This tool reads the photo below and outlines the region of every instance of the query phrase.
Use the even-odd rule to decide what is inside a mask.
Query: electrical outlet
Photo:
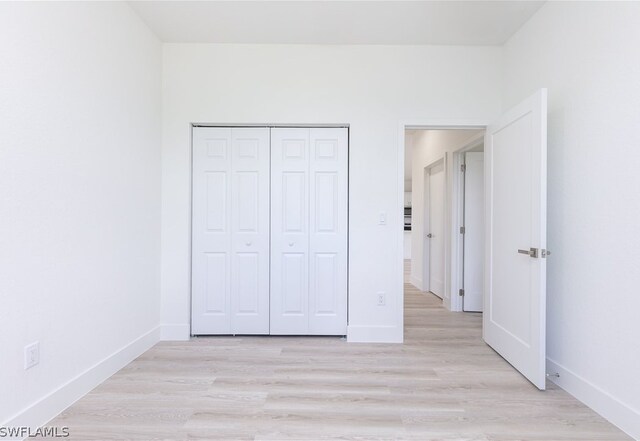
[[[384,306],[385,304],[385,293],[383,292],[378,292],[377,295],[377,305],[380,306]]]
[[[40,359],[39,346],[39,342],[35,342],[31,344],[24,347],[24,370],[28,369],[38,364]]]

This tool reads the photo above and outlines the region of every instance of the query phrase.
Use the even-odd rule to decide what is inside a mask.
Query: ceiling
[[[188,43],[294,44],[339,44],[432,45],[502,45],[543,5],[543,1],[402,1],[398,0],[372,1],[297,0],[291,1],[252,1],[236,0],[232,1],[130,1],[129,3],[142,19],[163,42]]]

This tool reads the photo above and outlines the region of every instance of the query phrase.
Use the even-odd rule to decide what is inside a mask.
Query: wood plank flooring
[[[481,340],[481,314],[446,312],[438,298],[405,284],[405,343],[401,345],[385,344],[350,344],[339,338],[295,337],[216,337],[198,338],[188,342],[161,342],[87,395],[47,425],[68,426],[72,440],[421,440],[493,440],[498,441],[541,440],[626,440],[630,438],[552,383],[546,392],[539,392]]]

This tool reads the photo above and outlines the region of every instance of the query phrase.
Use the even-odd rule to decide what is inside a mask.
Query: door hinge
[[[459,296],[464,296],[464,289],[459,289]]]
[[[464,226],[461,226],[460,229],[460,234],[465,234],[466,230]]]
[[[461,164],[461,172],[464,172],[462,173],[466,172],[466,164]]]

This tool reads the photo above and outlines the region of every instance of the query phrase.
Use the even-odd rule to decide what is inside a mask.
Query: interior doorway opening
[[[444,307],[452,311],[482,312],[484,243],[483,206],[483,162],[484,126],[452,126],[448,127],[404,126],[404,234],[403,238],[405,281],[422,292],[435,296],[441,300]]]

